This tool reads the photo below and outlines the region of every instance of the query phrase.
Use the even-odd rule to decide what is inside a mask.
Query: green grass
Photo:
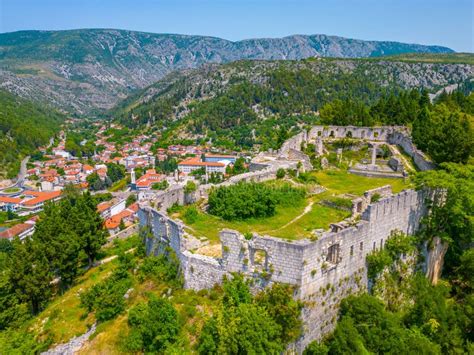
[[[222,219],[200,211],[197,220],[188,226],[187,232],[196,236],[207,238],[213,243],[219,242],[219,231],[225,228],[236,230],[242,233],[255,232],[261,235],[268,235],[293,240],[310,237],[312,229],[327,229],[331,223],[340,221],[350,216],[350,212],[337,209],[319,204],[320,200],[343,194],[351,194],[361,196],[365,191],[386,185],[391,185],[394,194],[411,187],[410,183],[405,183],[403,179],[389,178],[372,178],[351,174],[344,170],[326,170],[319,172],[313,172],[321,185],[327,188],[327,192],[306,198],[304,202],[296,206],[288,207],[277,206],[275,215],[268,218],[250,219],[242,221],[226,221]],[[287,226],[293,219],[302,214],[305,208],[313,200],[313,205],[310,211]],[[181,207],[173,217],[183,218],[185,210],[190,207]],[[268,184],[282,184],[282,181],[268,182]]]
[[[393,193],[397,193],[403,190],[411,187],[411,184],[399,178],[377,178],[361,176],[349,173],[343,170],[323,170],[325,171],[313,172],[313,173],[321,184],[331,192],[335,194],[352,194],[362,196],[365,191],[386,185],[391,185],[392,187]]]
[[[114,239],[109,245],[102,248],[99,254],[97,259],[102,259],[125,252],[141,244],[141,240],[139,235],[134,235],[124,239]]]
[[[415,62],[436,63],[444,63],[463,64],[467,64],[474,65],[474,54],[470,53],[444,53],[440,54],[426,53],[407,53],[405,54],[397,55],[379,58],[377,58],[378,60],[383,59],[387,59],[395,61]]]
[[[126,189],[127,185],[127,179],[125,178],[114,183],[108,190],[108,191],[113,192],[121,191]]]
[[[276,213],[273,217],[254,219],[250,219],[243,221],[226,221],[218,217],[200,211],[196,222],[188,225],[190,228],[186,231],[198,237],[204,237],[208,239],[212,242],[219,242],[219,231],[225,228],[237,230],[242,233],[253,232],[264,234],[264,232],[277,229],[284,225],[303,212],[307,203],[303,203],[298,206],[284,207],[278,206],[276,209]],[[185,207],[176,215],[181,218],[184,214],[184,212],[187,207]]]
[[[15,188],[8,188],[2,191],[5,193],[13,193],[21,191],[21,189],[19,188],[13,187]]]
[[[80,305],[80,292],[89,288],[96,284],[110,274],[112,270],[116,267],[117,263],[114,261],[91,269],[78,280],[77,284],[63,294],[48,305],[44,311],[34,318],[31,324],[28,328],[36,335],[38,340],[50,341],[54,344],[66,342],[73,337],[85,333],[89,327],[94,323],[94,319],[93,315],[87,315],[87,311]]]

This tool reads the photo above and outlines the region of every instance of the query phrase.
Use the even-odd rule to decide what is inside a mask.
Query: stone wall
[[[389,143],[400,146],[410,157],[412,157],[415,164],[422,171],[434,169],[435,168],[435,164],[429,160],[425,154],[421,151],[417,149],[415,145],[414,145],[410,136],[399,132],[395,132],[391,134],[388,140]]]
[[[138,194],[138,200],[141,201],[153,201],[153,202],[158,210],[165,211],[174,204],[184,205],[185,199],[184,186],[180,185],[174,185],[163,191],[140,191]]]
[[[364,139],[374,141],[387,141],[389,136],[395,132],[403,132],[408,135],[408,132],[406,128],[402,126],[390,126],[368,127],[346,126],[313,126],[309,131],[307,135],[307,141],[314,141],[316,137],[341,139],[342,138],[351,138]]]
[[[147,241],[147,254],[155,254],[164,250],[163,245],[170,246],[179,258],[185,279],[185,287],[195,289],[211,288],[214,284],[221,281],[223,276],[235,272],[240,272],[256,280],[257,287],[263,287],[274,282],[282,282],[296,286],[295,296],[306,303],[302,315],[305,329],[304,334],[295,345],[296,351],[301,352],[308,343],[331,331],[335,325],[339,302],[348,295],[367,288],[366,254],[382,247],[393,230],[400,230],[410,235],[417,230],[420,219],[424,212],[423,198],[420,192],[408,190],[393,196],[388,196],[388,187],[382,187],[379,192],[383,197],[380,201],[369,204],[361,216],[360,221],[336,232],[325,232],[315,241],[305,239],[292,242],[272,237],[254,235],[249,241],[237,231],[223,229],[220,234],[222,249],[222,258],[214,258],[191,253],[185,243],[186,236],[181,223],[172,220],[164,214],[148,207],[141,208],[139,212],[140,224],[152,227],[153,237]],[[370,198],[370,191],[365,198]]]
[[[211,287],[222,280],[224,276],[234,272],[240,272],[253,279],[256,288],[261,288],[276,282],[288,283],[295,286],[295,296],[306,303],[302,313],[305,334],[292,346],[299,354],[312,341],[320,338],[334,329],[340,301],[348,295],[368,288],[366,257],[368,253],[382,248],[393,230],[399,230],[411,235],[418,229],[420,220],[425,212],[423,193],[409,189],[393,196],[389,185],[365,192],[363,197],[354,200],[353,213],[360,216],[359,222],[344,221],[330,230],[319,234],[317,240],[304,240],[291,241],[255,234],[251,237],[232,230],[221,230],[220,235],[223,257],[217,258],[191,253],[202,243],[185,232],[183,224],[152,208],[140,205],[139,215],[140,225],[151,227],[153,236],[146,241],[147,255],[162,253],[167,245],[174,250],[180,261],[186,288],[198,290]],[[322,138],[343,138],[349,136],[360,139],[382,141],[399,145],[412,157],[419,168],[423,170],[431,168],[432,164],[413,144],[406,127],[361,127],[315,126],[308,132],[302,132],[287,140],[277,154],[260,155],[255,160],[258,170],[236,176],[218,185],[230,185],[243,181],[259,182],[274,179],[279,168],[296,168],[298,161],[306,162],[300,147],[304,144]],[[174,203],[183,204],[185,200],[183,186],[157,194],[157,209],[165,210]],[[199,186],[196,197],[207,197],[208,191],[215,185],[209,184]],[[377,193],[381,196],[379,201],[371,203],[372,196]]]

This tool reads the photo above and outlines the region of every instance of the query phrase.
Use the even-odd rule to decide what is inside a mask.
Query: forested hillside
[[[430,46],[383,41],[367,41],[324,35],[297,35],[280,38],[251,39],[234,42],[214,37],[171,34],[160,34],[110,29],[82,29],[63,31],[22,31],[0,34],[0,87],[27,98],[51,103],[57,107],[76,114],[95,114],[102,109],[108,109],[134,91],[151,84],[174,70],[198,67],[206,63],[225,63],[243,59],[273,60],[288,59],[300,59],[312,57],[373,57],[411,52],[436,53],[453,53],[451,49],[440,46]]]
[[[12,177],[16,175],[21,158],[31,153],[40,146],[47,144],[50,138],[59,131],[60,125],[64,118],[64,116],[48,107],[41,106],[20,98],[0,89],[0,173]]]
[[[191,71],[171,75],[123,102],[112,112],[113,116],[130,127],[144,126],[147,122],[156,128],[166,128],[162,140],[163,145],[181,139],[204,141],[212,140],[214,144],[233,149],[259,147],[264,148],[276,148],[301,125],[314,123],[324,118],[326,123],[363,125],[386,124],[410,124],[417,114],[419,96],[422,91],[425,102],[429,103],[428,92],[436,92],[449,85],[457,84],[469,91],[472,86],[470,81],[474,75],[474,66],[468,64],[410,63],[391,61],[323,59],[312,59],[303,61],[256,62],[244,61],[219,66],[214,65]],[[419,94],[407,100],[401,94],[414,87]]]

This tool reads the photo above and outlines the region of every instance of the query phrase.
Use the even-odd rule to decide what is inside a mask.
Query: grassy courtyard
[[[355,175],[343,170],[327,170],[312,173],[318,180],[321,185],[328,190],[321,194],[310,196],[294,206],[278,206],[273,217],[250,219],[239,221],[227,221],[199,210],[197,218],[191,223],[187,223],[189,233],[199,237],[206,237],[213,243],[219,243],[219,231],[224,228],[233,229],[242,233],[255,232],[262,235],[268,235],[293,240],[311,237],[311,232],[315,229],[327,229],[331,223],[340,221],[350,216],[350,212],[322,205],[320,201],[329,197],[344,194],[361,195],[368,190],[390,184],[395,194],[411,186],[401,179],[383,178],[372,178]],[[189,206],[179,208],[172,216],[185,220],[186,209],[194,207]]]

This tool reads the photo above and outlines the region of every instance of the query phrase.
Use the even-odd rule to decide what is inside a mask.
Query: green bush
[[[260,183],[246,183],[242,182],[235,185],[220,187],[213,189],[209,195],[209,212],[226,220],[242,220],[250,218],[261,218],[273,216],[275,214],[277,205],[290,206],[300,203],[305,196],[305,191],[302,189],[294,188],[288,184],[278,187]]]
[[[284,169],[283,168],[279,168],[277,171],[276,176],[277,179],[281,179],[285,177],[286,173]]]
[[[199,214],[199,213],[196,207],[195,206],[191,206],[187,208],[186,209],[183,216],[184,217],[184,221],[188,224],[192,224],[196,222],[198,218]]]
[[[167,254],[163,254],[158,256],[150,256],[145,258],[139,269],[139,274],[142,279],[149,277],[156,280],[160,282],[168,282],[172,285],[176,287],[180,287],[182,283],[180,272],[180,266],[179,261],[176,256],[172,250],[167,250]]]
[[[169,184],[167,180],[163,180],[163,181],[155,183],[152,185],[152,189],[155,190],[166,190],[169,186]]]
[[[124,311],[126,307],[126,302],[124,298],[124,295],[131,286],[132,282],[126,270],[120,268],[116,271],[107,279],[95,285],[80,295],[81,303],[89,312],[96,311],[95,317],[99,322],[108,320],[113,318]]]
[[[375,279],[377,275],[379,275],[384,269],[392,264],[393,260],[389,253],[385,249],[380,251],[375,251],[367,255],[366,259],[367,263],[367,272],[369,279]]]
[[[140,303],[130,309],[128,317],[128,323],[131,329],[126,344],[127,350],[135,352],[139,351],[149,353],[163,353],[177,341],[180,328],[178,313],[169,300],[152,296],[148,303]]]

